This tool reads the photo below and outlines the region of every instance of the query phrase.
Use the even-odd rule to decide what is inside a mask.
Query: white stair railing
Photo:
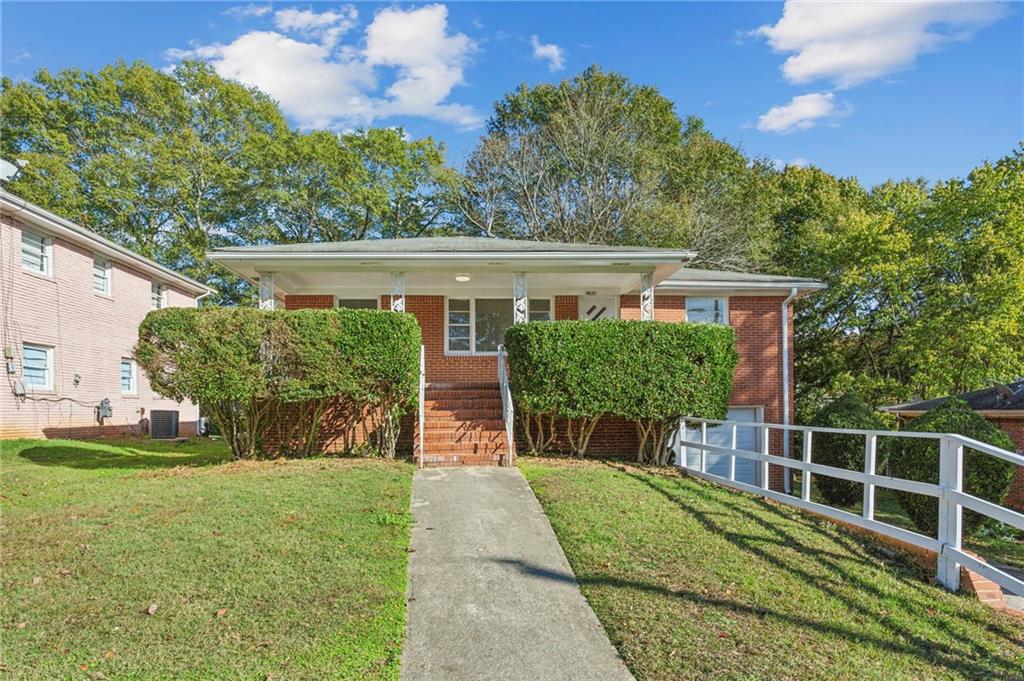
[[[962,517],[964,507],[1024,531],[1024,514],[963,492],[963,465],[965,448],[1007,461],[1018,466],[1024,466],[1024,456],[955,434],[846,429],[718,420],[685,417],[680,420],[676,465],[694,476],[729,487],[756,494],[890,537],[935,553],[937,557],[937,579],[944,587],[952,591],[958,590],[962,565],[1017,593],[1024,593],[1024,581],[964,551]],[[939,451],[939,484],[878,475],[876,469],[878,438],[915,439],[937,440]],[[938,533],[934,538],[881,521],[875,517],[876,491],[878,487],[934,497],[938,499]],[[850,470],[814,463],[812,459],[813,433],[832,433],[864,437],[864,465],[861,470]],[[825,475],[864,484],[862,511],[860,515],[811,500],[811,474]],[[771,489],[768,483],[768,464],[802,471],[799,497]],[[783,439],[798,431],[803,438],[800,459],[769,454],[769,432],[778,429]],[[758,485],[737,481],[734,474],[736,457],[756,461],[760,470]],[[738,427],[759,429],[760,452],[736,448],[736,431]],[[707,453],[729,456],[728,476],[717,475],[708,470]],[[728,428],[730,447],[708,443],[708,428]],[[690,467],[687,456],[689,448],[698,450],[697,465]]]
[[[505,427],[508,453],[508,464],[511,468],[513,464],[515,447],[514,436],[514,409],[509,382],[507,364],[507,353],[503,345],[498,346],[498,376],[499,386],[502,402],[502,419]]]

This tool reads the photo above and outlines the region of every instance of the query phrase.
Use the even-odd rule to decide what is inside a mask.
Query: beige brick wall
[[[144,409],[147,417],[152,409],[178,409],[183,433],[193,432],[198,410],[190,403],[179,403],[154,395],[143,372],[139,369],[136,395],[122,395],[120,381],[120,358],[130,356],[137,339],[138,326],[150,309],[150,277],[124,263],[112,262],[110,297],[93,292],[93,251],[54,237],[52,249],[52,277],[27,272],[20,266],[21,223],[7,215],[0,217],[0,295],[2,348],[14,354],[15,374],[7,374],[6,359],[1,369],[5,378],[0,386],[0,438],[31,437],[92,437],[118,433],[136,427]],[[32,393],[25,399],[14,396],[13,385],[21,375],[22,343],[53,346],[53,391]],[[166,284],[166,306],[194,306],[193,295]],[[110,398],[114,415],[101,428],[96,421],[94,407],[102,398]],[[80,377],[77,387],[73,381],[76,375]]]

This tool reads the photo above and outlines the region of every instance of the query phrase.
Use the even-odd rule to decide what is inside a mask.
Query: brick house
[[[262,305],[269,308],[282,305],[288,309],[350,307],[403,310],[417,317],[423,332],[427,383],[424,452],[415,444],[415,457],[433,465],[483,464],[509,462],[498,383],[498,350],[505,328],[518,321],[618,318],[725,323],[735,327],[741,359],[736,371],[731,418],[787,423],[792,413],[792,299],[824,286],[813,280],[685,268],[694,254],[677,250],[552,243],[466,237],[423,238],[227,248],[210,251],[209,258],[259,286]],[[637,446],[633,424],[606,420],[590,440],[594,454],[631,454]],[[781,452],[784,448],[780,438],[771,448]]]
[[[164,399],[155,394],[131,357],[140,322],[152,308],[195,305],[210,289],[10,193],[0,189],[0,304],[3,308],[2,341],[6,387],[0,400],[0,438],[31,437],[90,437],[138,431],[142,419],[149,419],[153,410],[178,411],[181,435],[195,432],[198,413],[195,404]],[[101,418],[98,407],[106,399],[111,415]]]
[[[965,402],[970,408],[996,425],[1008,434],[1019,453],[1024,453],[1024,376],[1007,385],[1001,385],[952,396]],[[897,415],[902,420],[910,420],[947,402],[951,396],[879,408],[881,411]],[[1018,466],[1015,471],[1011,486],[1004,503],[1019,509],[1024,509],[1024,467]]]

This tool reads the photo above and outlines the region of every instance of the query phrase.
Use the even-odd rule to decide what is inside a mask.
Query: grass
[[[1024,627],[1019,619],[994,611],[969,596],[950,594],[933,585],[913,564],[829,523],[765,500],[667,472],[611,464],[563,462],[522,458],[519,464],[542,504],[590,603],[637,679],[725,678],[730,679],[845,679],[1020,678],[1024,665]]]
[[[100,443],[25,440],[0,443],[2,532],[0,630],[3,641],[0,672],[7,678],[248,678],[271,679],[332,678],[397,679],[404,626],[411,467],[406,463],[352,459],[316,459],[296,461],[232,462],[223,444],[201,439],[181,444],[135,440]]]

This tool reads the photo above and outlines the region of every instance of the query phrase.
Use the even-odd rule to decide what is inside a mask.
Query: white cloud
[[[801,84],[824,79],[831,80],[840,88],[847,88],[911,66],[919,55],[934,51],[951,42],[968,40],[979,30],[1003,17],[1007,11],[1006,3],[896,2],[802,2],[787,0],[781,17],[777,23],[759,27],[752,34],[766,39],[776,52],[791,53],[782,66],[784,77],[791,82]]]
[[[773,107],[757,120],[757,129],[764,132],[787,133],[811,128],[824,120],[832,120],[849,114],[853,110],[849,105],[837,106],[833,92],[819,92],[796,96],[787,104]]]
[[[306,38],[316,39],[329,48],[333,48],[342,36],[357,25],[358,17],[358,10],[352,5],[346,5],[341,8],[339,12],[329,11],[318,13],[310,9],[302,10],[291,8],[279,10],[274,14],[274,24],[281,31],[295,33]]]
[[[262,17],[270,13],[272,10],[271,4],[260,4],[252,3],[251,4],[232,6],[222,13],[240,20],[247,18]]]
[[[810,161],[804,158],[796,157],[789,161],[788,165],[794,166],[800,168],[805,168],[810,165]]]
[[[565,54],[563,48],[554,43],[545,44],[540,42],[539,36],[535,34],[530,39],[533,52],[533,57],[538,60],[547,61],[549,70],[553,72],[564,69],[564,60]]]
[[[251,31],[226,44],[193,45],[188,49],[169,49],[164,55],[171,62],[187,58],[207,60],[220,75],[260,88],[279,102],[283,110],[303,127],[327,127],[345,129],[372,124],[375,120],[395,116],[419,116],[447,122],[463,128],[479,127],[484,118],[471,106],[447,101],[455,87],[464,83],[464,70],[476,46],[465,34],[449,32],[446,6],[434,5],[407,10],[388,8],[378,12],[365,30],[365,44],[358,40],[338,46],[339,38],[356,24],[355,8],[345,7],[340,13],[284,10],[274,13],[275,31]],[[382,93],[378,92],[380,78],[394,78]]]

